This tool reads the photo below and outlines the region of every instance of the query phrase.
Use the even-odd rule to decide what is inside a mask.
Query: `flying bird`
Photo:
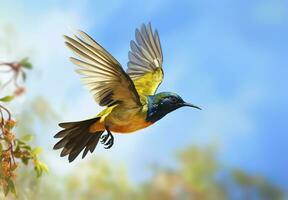
[[[126,134],[145,128],[151,125],[162,118],[167,114],[183,106],[187,106],[199,109],[199,107],[185,102],[180,96],[175,93],[169,92],[163,92],[155,94],[164,77],[162,65],[163,61],[163,56],[159,36],[157,30],[153,31],[150,23],[147,25],[143,24],[140,29],[136,29],[135,34],[135,41],[130,41],[130,50],[128,54],[129,59],[127,72],[125,72],[120,63],[108,52],[99,44],[83,31],[78,31],[78,35],[74,35],[74,37],[64,36],[66,46],[76,54],[77,58],[71,57],[70,60],[79,67],[76,72],[83,75],[82,80],[89,88],[96,102],[101,106],[107,107],[95,117],[84,121],[59,123],[59,127],[64,128],[53,137],[58,138],[62,139],[54,145],[54,149],[62,149],[60,157],[68,155],[69,162],[72,162],[81,152],[84,149],[82,156],[83,159],[89,151],[92,153],[100,140],[106,149],[111,148],[114,143],[114,138],[112,132]]]

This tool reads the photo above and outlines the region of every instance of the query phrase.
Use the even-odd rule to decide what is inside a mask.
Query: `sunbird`
[[[128,54],[129,61],[126,73],[120,63],[108,52],[99,44],[83,31],[78,31],[74,38],[68,36],[64,36],[67,47],[78,56],[78,58],[70,57],[71,62],[80,67],[75,71],[83,76],[82,80],[89,88],[96,102],[101,106],[107,107],[94,118],[82,121],[60,123],[59,127],[64,128],[53,137],[58,138],[62,139],[54,145],[54,149],[59,149],[63,148],[60,155],[62,157],[67,155],[70,163],[82,152],[83,148],[82,160],[89,151],[92,153],[100,140],[106,149],[111,148],[114,143],[114,138],[111,132],[124,134],[131,133],[149,126],[162,118],[167,114],[183,106],[187,106],[200,109],[198,106],[185,102],[180,96],[175,93],[169,92],[163,92],[155,94],[164,77],[162,65],[163,61],[163,55],[158,32],[155,28],[154,34],[150,22],[147,25],[143,24],[140,28],[135,30],[135,41],[130,41],[130,50]],[[106,130],[107,134],[103,134]]]

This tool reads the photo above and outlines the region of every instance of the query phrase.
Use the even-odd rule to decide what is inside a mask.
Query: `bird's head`
[[[163,117],[167,114],[181,107],[187,106],[202,110],[199,107],[189,103],[185,102],[178,94],[170,92],[164,92],[151,96],[148,97],[148,111],[147,120],[155,122]]]

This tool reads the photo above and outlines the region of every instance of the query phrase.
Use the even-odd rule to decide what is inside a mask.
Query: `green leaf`
[[[42,170],[47,173],[49,172],[49,170],[48,166],[44,163],[39,161],[39,164]]]
[[[35,167],[34,168],[37,174],[37,177],[40,177],[42,175],[43,171],[39,163],[39,161],[36,161],[35,163]]]
[[[20,140],[21,139],[16,139],[17,142],[19,146],[22,146],[27,144],[25,142]]]
[[[28,59],[27,57],[23,59],[19,62],[21,66],[27,69],[31,69],[32,67],[32,65],[29,61],[29,57]]]
[[[49,173],[49,170],[46,164],[36,159],[35,161],[34,159],[34,169],[36,172],[38,178],[42,176],[43,172]]]
[[[8,195],[10,188],[8,184],[4,186],[3,187],[5,197],[6,196]]]
[[[23,81],[27,81],[26,80],[27,77],[25,72],[23,70],[22,75]]]
[[[21,137],[21,141],[20,139],[15,140],[17,141],[17,146],[15,147],[19,146],[19,148],[23,148],[30,151],[31,149],[31,147],[26,143],[28,142],[24,141]],[[23,136],[24,137],[27,135]]]
[[[32,69],[32,64],[29,62],[25,62],[27,63],[23,63],[22,66],[23,67],[27,69]]]
[[[33,135],[29,134],[24,135],[22,138],[21,136],[21,140],[26,141],[24,142],[28,142],[32,140],[33,139]]]
[[[12,180],[10,179],[8,182],[8,186],[10,191],[14,194],[16,195],[16,191],[15,186]]]
[[[37,176],[38,178],[42,176],[43,172],[44,172],[48,173],[49,171],[49,170],[46,164],[43,163],[37,160],[35,163],[35,167],[34,168],[37,174]]]
[[[22,163],[26,165],[28,164],[29,160],[28,158],[21,158]]]
[[[41,149],[43,148],[37,147],[33,149],[31,153],[33,157],[34,156],[37,156],[41,154],[43,150]]]
[[[0,101],[5,102],[9,102],[13,100],[14,96],[6,96],[1,98],[0,97]]]
[[[23,145],[20,147],[29,151],[31,151],[32,148],[28,145],[24,144],[26,145]]]

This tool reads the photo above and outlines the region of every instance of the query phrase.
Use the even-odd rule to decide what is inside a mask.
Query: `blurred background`
[[[288,118],[288,95],[287,91],[288,79],[288,2],[284,0],[252,0],[230,1],[226,0],[156,1],[94,1],[90,0],[76,1],[32,1],[0,0],[0,61],[12,61],[28,56],[35,67],[28,75],[25,85],[26,93],[8,106],[15,113],[18,124],[18,134],[32,133],[34,137],[34,144],[44,149],[42,158],[49,167],[49,173],[38,180],[33,172],[23,169],[17,174],[18,199],[84,199],[177,199],[216,200],[233,199],[274,200],[287,198],[288,180],[287,166]],[[101,44],[126,68],[130,40],[134,39],[134,29],[149,21],[159,31],[164,57],[165,79],[158,91],[170,91],[177,92],[187,101],[200,106],[204,110],[180,109],[167,116],[158,123],[146,129],[130,135],[115,135],[114,147],[106,151],[100,144],[93,154],[88,155],[84,160],[78,158],[72,163],[68,163],[67,158],[59,158],[60,151],[51,151],[56,141],[52,136],[61,129],[56,125],[63,121],[77,121],[95,116],[102,108],[96,105],[88,91],[81,83],[79,77],[74,71],[75,67],[67,58],[72,55],[63,44],[62,34],[72,35],[74,30],[81,29],[88,33]]]

